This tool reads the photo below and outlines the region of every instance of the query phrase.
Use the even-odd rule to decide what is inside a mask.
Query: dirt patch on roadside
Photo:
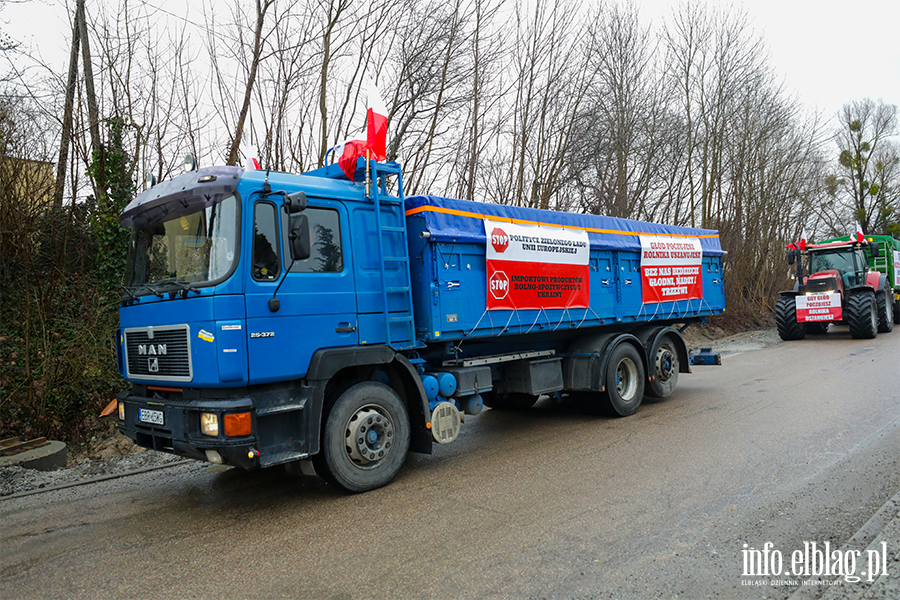
[[[712,348],[712,352],[718,352],[724,357],[731,356],[745,352],[769,347],[782,342],[773,323],[770,327],[761,327],[735,333],[729,332],[715,326],[702,327],[694,325],[686,329],[682,334],[691,353],[697,352],[702,348]]]

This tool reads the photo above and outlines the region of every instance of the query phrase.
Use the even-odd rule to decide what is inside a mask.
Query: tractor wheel
[[[845,322],[848,324],[852,338],[861,338],[868,339],[876,337],[878,330],[878,319],[876,302],[874,293],[868,291],[852,295],[849,299],[845,318]]]
[[[878,333],[887,333],[892,331],[894,323],[893,307],[893,303],[891,295],[891,291],[889,287],[885,287],[880,294],[877,295],[878,327]]]
[[[783,296],[778,299],[776,309],[775,317],[779,335],[783,341],[799,340],[805,338],[806,329],[804,324],[797,321],[796,310],[796,299],[791,296]]]
[[[814,323],[806,323],[806,333],[810,335],[823,335],[827,333],[829,325],[829,323],[825,322],[818,322]]]

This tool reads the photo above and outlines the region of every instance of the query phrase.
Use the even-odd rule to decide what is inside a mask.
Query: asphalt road
[[[696,367],[667,401],[645,404],[637,415],[624,419],[587,417],[546,399],[525,413],[490,411],[467,419],[459,439],[428,456],[412,455],[396,480],[388,487],[361,495],[346,495],[320,483],[288,476],[278,469],[245,474],[198,463],[70,489],[0,501],[0,594],[4,598],[388,598],[785,598],[794,588],[782,585],[749,586],[742,575],[743,544],[760,549],[768,541],[788,555],[811,541],[841,546],[900,486],[900,330],[869,340],[852,340],[844,327],[823,338],[812,338],[728,357],[722,367]]]

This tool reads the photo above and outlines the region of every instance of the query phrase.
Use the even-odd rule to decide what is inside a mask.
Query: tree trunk
[[[106,193],[105,169],[105,163],[99,125],[99,113],[94,85],[88,34],[85,15],[84,0],[78,0],[76,22],[79,28],[82,47],[86,94],[89,118],[89,128],[91,136],[92,150],[96,156],[97,166],[94,179],[95,191],[95,197],[99,200],[101,194]]]
[[[80,10],[76,9],[72,34],[72,41],[70,53],[69,67],[63,118],[62,123],[61,141],[53,201],[54,208],[61,208],[65,187],[65,179],[68,160],[68,154],[72,129],[74,97],[77,74],[77,65],[80,42],[80,32],[79,15],[83,10],[84,0],[79,0]]]

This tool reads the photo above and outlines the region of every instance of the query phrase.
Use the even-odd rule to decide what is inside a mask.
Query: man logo
[[[152,344],[146,345],[141,343],[138,347],[138,355],[167,355],[167,348],[166,344],[158,344],[156,345]]]
[[[148,371],[152,373],[159,373],[159,367],[158,358],[154,357],[152,358],[148,358]]]

